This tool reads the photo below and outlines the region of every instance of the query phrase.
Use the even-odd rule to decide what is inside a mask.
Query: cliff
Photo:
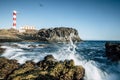
[[[54,42],[69,42],[71,40],[75,42],[76,40],[77,42],[81,41],[81,40],[76,29],[71,28],[59,27],[61,28],[56,28],[42,29],[38,31],[37,38],[39,41],[43,41]]]

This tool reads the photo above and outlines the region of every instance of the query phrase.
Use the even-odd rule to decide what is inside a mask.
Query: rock
[[[0,46],[0,54],[5,53],[3,52],[7,49],[4,48],[1,48]]]
[[[27,46],[30,48],[36,48],[37,47],[38,48],[42,48],[47,46],[45,44],[41,44],[37,45],[32,44]]]
[[[60,28],[54,28],[44,29],[36,30],[33,32],[27,32],[21,33],[17,30],[13,29],[0,29],[0,42],[13,42],[24,41],[31,42],[29,41],[36,42],[43,41],[43,42],[47,41],[48,42],[70,42],[70,40],[74,41],[74,42],[78,41],[77,42],[81,41],[81,40],[76,29],[63,27],[58,27]]]
[[[5,80],[9,75],[9,74],[13,73],[11,72],[18,68],[19,65],[16,60],[9,60],[5,58],[0,57],[0,79],[4,79]]]
[[[0,42],[18,42],[23,40],[21,39],[20,38],[16,36],[4,35],[0,35]]]
[[[28,47],[32,48],[36,48],[38,46],[34,45],[28,45]]]
[[[38,47],[41,48],[48,46],[45,44],[39,44]]]
[[[41,61],[37,63],[35,63],[31,61],[27,61],[26,63],[22,65],[18,68],[12,71],[12,73],[8,75],[7,80],[82,80],[84,76],[85,72],[84,68],[81,66],[76,66],[74,65],[74,61],[72,60],[58,61],[51,55],[49,55],[45,57],[44,60]],[[4,80],[4,77],[3,78]]]
[[[35,33],[29,32],[31,33],[27,32],[25,33],[21,33],[16,29],[0,29],[0,42],[14,42],[27,41],[35,41],[36,39],[34,38],[37,38],[33,35],[35,35],[37,31],[33,32]]]
[[[80,42],[78,41],[82,41],[81,40],[76,29],[71,28],[59,27],[61,28],[56,28],[42,29],[39,30],[37,35],[36,35],[38,40],[41,41],[55,42],[69,42],[70,40],[71,37],[73,42],[74,41],[75,42],[76,41]]]
[[[16,44],[11,44],[12,47],[20,47]]]
[[[20,79],[20,80],[24,79],[28,79],[32,77],[33,77],[35,76],[31,74],[34,73],[31,71],[35,69],[35,63],[31,61],[27,61],[25,64],[21,65],[22,66],[18,68],[20,69],[13,70],[15,71],[11,74],[9,76],[7,79],[10,80],[16,80]],[[28,76],[28,74],[29,74],[29,75]],[[26,75],[27,75],[27,76],[26,77]]]
[[[106,42],[105,46],[106,50],[106,57],[107,55],[108,59],[111,59],[113,61],[119,61],[120,59],[120,43],[114,43]]]
[[[85,72],[84,68],[79,66],[76,66],[75,69],[74,76],[74,80],[79,80],[82,79],[80,78],[84,76]]]
[[[52,55],[49,55],[45,56],[44,60],[47,61],[54,61],[55,60],[53,56]]]

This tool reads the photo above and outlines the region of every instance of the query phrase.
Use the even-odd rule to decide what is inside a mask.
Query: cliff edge
[[[78,31],[76,29],[63,27],[59,27],[57,28],[41,29],[40,30],[30,31],[25,32],[21,33],[17,30],[13,29],[4,30],[0,30],[0,42],[8,42],[23,41],[35,41],[39,42],[41,41],[45,42],[43,41],[50,42],[70,42],[71,40],[75,42],[77,42],[81,41],[80,36],[79,38]]]
[[[80,36],[79,38],[78,31],[76,29],[70,28],[61,27],[57,28],[53,28],[45,29],[40,29],[37,34],[37,39],[40,41],[56,42],[70,42],[70,40],[75,41],[73,42],[77,41],[77,42],[81,41]]]

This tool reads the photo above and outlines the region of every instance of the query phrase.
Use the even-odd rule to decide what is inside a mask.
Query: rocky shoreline
[[[17,60],[9,60],[5,58],[1,57],[0,58],[0,79],[3,80],[82,80],[85,74],[85,70],[82,66],[78,65],[80,66],[75,66],[74,62],[73,60],[57,61],[52,55],[48,55],[43,59],[45,60],[40,61],[37,63],[31,62],[33,61],[28,61],[25,63],[21,65],[18,62],[17,64]]]
[[[4,30],[0,30],[0,42],[12,42],[27,41],[38,42],[42,41],[46,42],[44,41],[49,42],[70,42],[70,39],[72,39],[72,41],[77,42],[81,41],[80,36],[79,38],[78,31],[76,29],[63,27],[58,27],[56,28],[42,29],[34,31],[29,31],[22,33],[21,34],[18,30],[12,29]]]
[[[120,43],[118,43],[106,42],[105,46],[106,50],[106,55],[108,58],[109,59],[113,61],[120,61]]]
[[[78,31],[76,29],[70,28],[61,27],[59,28],[55,28],[51,29],[53,28],[47,29],[42,29],[38,31],[37,35],[38,37],[36,38],[40,41],[44,41],[53,42],[70,42],[70,39],[75,42],[76,40],[77,42],[81,41],[80,36],[79,38]]]

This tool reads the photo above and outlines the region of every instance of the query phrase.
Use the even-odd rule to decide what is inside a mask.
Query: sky
[[[22,26],[28,25],[30,26],[34,26],[38,29],[45,28],[64,27],[68,27],[77,29],[80,37],[84,40],[120,40],[120,0],[0,0],[0,29],[5,28],[11,28],[13,23],[12,16],[13,18],[12,14],[13,10],[16,10],[18,12],[17,15],[17,29],[18,29]]]

